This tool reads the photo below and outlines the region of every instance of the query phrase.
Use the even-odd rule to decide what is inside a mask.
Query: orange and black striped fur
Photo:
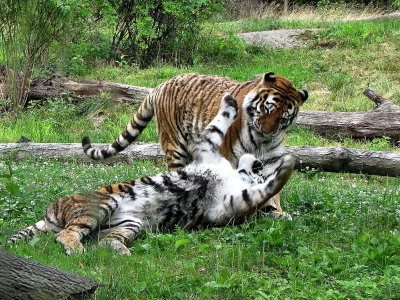
[[[234,123],[229,129],[221,146],[221,153],[236,168],[239,160],[244,153],[253,153],[265,166],[263,174],[266,178],[285,152],[282,143],[286,129],[293,123],[298,113],[299,108],[308,97],[307,91],[297,91],[287,78],[271,72],[263,75],[260,80],[240,83],[225,77],[195,74],[185,74],[179,75],[159,85],[144,101],[130,123],[113,144],[106,149],[101,150],[93,148],[88,137],[83,138],[82,143],[84,152],[93,159],[97,160],[106,158],[116,154],[124,149],[135,140],[155,114],[156,117],[160,144],[166,156],[169,170],[181,169],[192,160],[188,148],[198,135],[217,113],[221,96],[227,92],[236,97],[239,107],[238,117]],[[282,212],[278,194],[271,207],[275,216],[290,216]]]
[[[152,231],[169,231],[179,227],[187,230],[202,227],[222,226],[231,223],[240,223],[262,206],[275,194],[280,191],[288,179],[294,167],[294,159],[289,155],[282,157],[275,168],[269,172],[269,176],[264,179],[261,175],[262,163],[250,154],[244,154],[239,159],[239,168],[235,169],[221,154],[219,150],[228,129],[237,116],[238,107],[235,99],[227,93],[222,99],[219,111],[215,117],[189,147],[188,152],[192,157],[192,162],[180,170],[109,186],[90,194],[80,194],[63,197],[49,206],[44,219],[12,236],[8,242],[14,242],[20,238],[33,236],[39,231],[47,232],[52,231],[57,233],[57,239],[65,248],[67,254],[84,251],[81,240],[94,232],[99,232],[100,245],[109,246],[123,254],[131,254],[126,245],[138,235],[141,229]]]

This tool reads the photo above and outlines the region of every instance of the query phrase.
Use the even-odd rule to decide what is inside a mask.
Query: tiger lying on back
[[[301,106],[308,96],[306,91],[297,91],[287,78],[271,72],[265,74],[260,80],[246,82],[242,84],[225,77],[195,74],[183,74],[175,77],[161,84],[144,100],[139,109],[131,121],[113,144],[106,149],[101,150],[93,148],[87,136],[82,141],[83,149],[87,155],[96,160],[108,158],[123,150],[136,139],[155,114],[156,117],[160,144],[166,156],[169,171],[181,169],[193,159],[188,151],[189,146],[217,113],[222,95],[227,92],[231,94],[238,100],[239,108],[237,119],[229,129],[221,146],[221,154],[236,168],[240,157],[245,153],[251,153],[264,164],[263,176],[267,177],[276,166],[280,158],[286,153],[282,144],[284,133],[294,121]],[[279,195],[271,201],[269,209],[275,210],[273,216],[289,216],[281,211]]]
[[[109,186],[90,194],[78,194],[61,198],[48,207],[44,219],[12,236],[8,241],[13,242],[21,238],[34,236],[38,231],[47,232],[57,232],[57,241],[63,245],[67,254],[84,251],[81,240],[95,231],[99,231],[100,245],[110,246],[121,254],[131,254],[126,245],[138,235],[141,229],[152,231],[169,231],[179,227],[187,230],[202,227],[222,226],[231,223],[240,223],[262,206],[275,194],[280,191],[288,179],[294,167],[294,159],[288,155],[281,158],[278,165],[264,181],[260,173],[262,165],[253,155],[245,154],[239,160],[239,167],[236,171],[227,160],[221,156],[219,149],[227,130],[237,116],[237,101],[228,93],[222,99],[220,109],[216,116],[191,146],[189,150],[193,158],[192,163],[180,170]]]

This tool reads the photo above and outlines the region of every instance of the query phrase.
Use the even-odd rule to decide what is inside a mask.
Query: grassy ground
[[[318,299],[338,299],[395,298],[400,295],[400,251],[399,227],[400,195],[400,179],[358,175],[330,174],[315,172],[299,173],[295,172],[283,194],[285,208],[295,216],[293,222],[277,221],[260,217],[243,225],[193,232],[178,231],[172,234],[144,234],[132,245],[133,255],[129,257],[122,257],[97,248],[94,240],[86,242],[87,252],[83,255],[73,255],[66,258],[61,247],[54,243],[54,235],[41,235],[29,242],[22,242],[15,245],[3,245],[7,250],[20,255],[100,280],[106,285],[96,292],[94,299],[255,299],[273,298]],[[160,172],[164,168],[161,162],[137,162],[128,168],[124,165],[108,166],[83,165],[72,162],[42,162],[33,160],[25,162],[12,164],[15,181],[21,188],[20,194],[12,198],[4,191],[0,191],[0,201],[2,209],[0,238],[2,242],[16,230],[41,218],[48,203],[62,195],[92,190],[112,182],[117,182]]]
[[[400,234],[398,229],[400,220],[400,179],[350,174],[333,174],[314,171],[294,172],[283,193],[283,207],[295,217],[291,223],[258,217],[243,225],[195,232],[178,231],[172,234],[145,234],[132,245],[133,256],[122,257],[97,248],[95,239],[87,241],[87,253],[65,257],[60,246],[54,243],[54,235],[41,235],[29,242],[22,242],[16,245],[0,245],[11,252],[102,281],[106,285],[98,289],[92,299],[396,299],[400,297]],[[248,80],[252,75],[272,71],[287,76],[299,88],[309,89],[310,96],[303,109],[339,111],[357,111],[373,108],[373,103],[361,94],[368,85],[385,97],[400,105],[400,24],[392,21],[370,23],[366,22],[340,24],[327,19],[302,17],[255,20],[214,26],[211,33],[227,39],[226,45],[232,48],[231,59],[207,61],[203,57],[193,66],[181,68],[162,65],[146,70],[105,66],[87,69],[85,77],[90,78],[153,87],[175,75],[185,72],[198,72],[228,76],[240,81]],[[50,202],[66,194],[93,190],[108,184],[165,171],[165,164],[161,161],[139,161],[130,166],[81,165],[72,161],[42,161],[36,157],[21,163],[9,158],[12,169],[12,182],[0,177],[0,241],[5,241],[11,234],[41,218],[45,209]],[[4,114],[0,115],[0,142],[15,142],[22,134],[35,142],[79,142],[82,136],[88,134],[94,142],[111,142],[124,127],[134,112],[136,107],[117,105],[105,97],[77,105],[64,101],[55,101],[36,107],[21,115]],[[233,33],[253,28],[260,30],[271,28],[316,27],[322,25],[328,29],[310,37],[311,45],[306,49],[268,50],[245,46],[233,37]],[[400,150],[384,138],[371,141],[354,141],[347,137],[322,137],[300,128],[294,128],[288,136],[286,143],[292,145],[336,146],[395,151]],[[142,141],[154,143],[157,139],[153,123],[141,136]],[[6,159],[0,161],[0,174],[7,174]],[[213,47],[220,44],[210,42],[208,51],[215,51]]]

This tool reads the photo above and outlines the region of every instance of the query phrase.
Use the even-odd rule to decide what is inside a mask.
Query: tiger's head
[[[291,82],[283,76],[270,72],[263,75],[252,90],[246,95],[243,104],[243,110],[247,116],[247,122],[249,126],[262,135],[274,136],[287,129],[295,120],[299,111],[299,107],[307,100],[308,94],[306,90],[299,91],[295,89]]]

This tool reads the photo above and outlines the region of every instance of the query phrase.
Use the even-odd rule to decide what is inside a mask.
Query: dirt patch
[[[237,34],[247,43],[253,45],[260,46],[273,49],[278,49],[300,47],[305,47],[307,44],[307,40],[300,38],[300,35],[306,34],[310,34],[323,29],[281,29],[279,30],[263,31],[257,32],[243,33]]]

